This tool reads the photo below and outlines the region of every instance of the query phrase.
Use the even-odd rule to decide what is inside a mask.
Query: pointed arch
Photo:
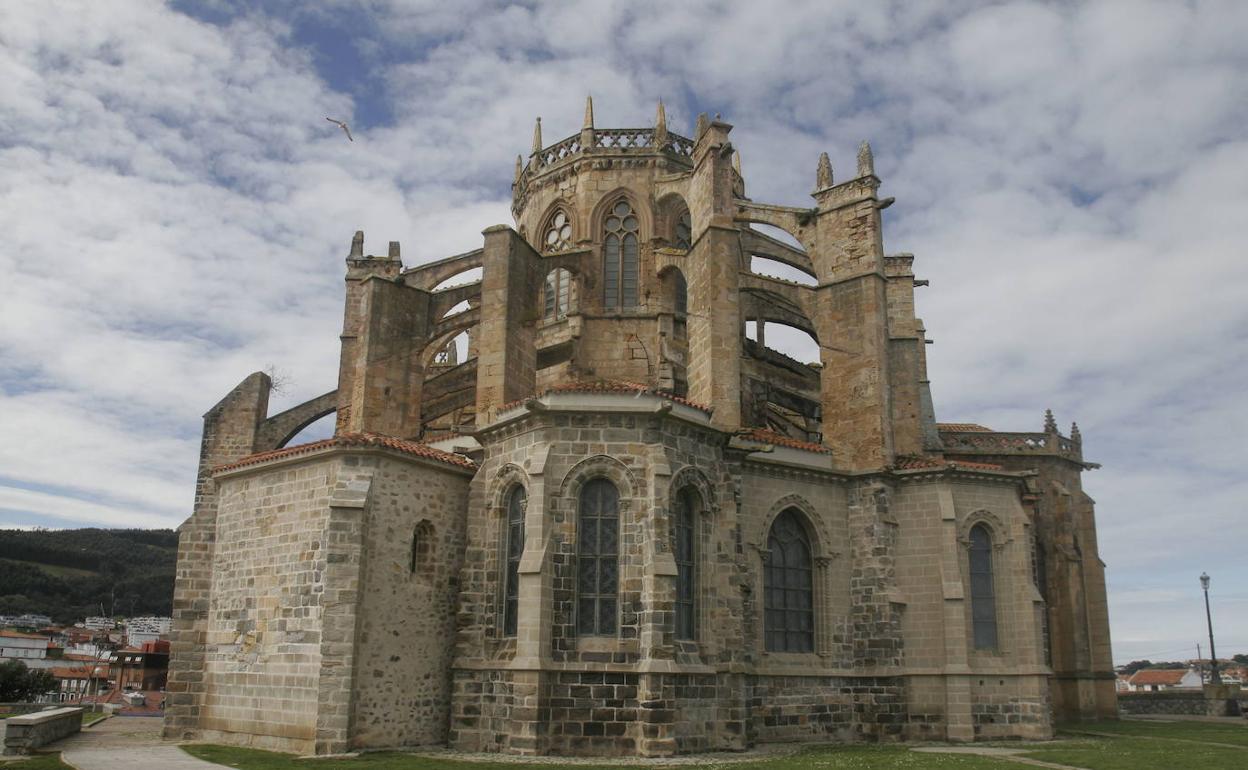
[[[806,653],[815,652],[815,558],[810,529],[807,525],[805,515],[797,508],[791,507],[783,510],[774,518],[768,531],[764,578],[764,645],[768,652]]]

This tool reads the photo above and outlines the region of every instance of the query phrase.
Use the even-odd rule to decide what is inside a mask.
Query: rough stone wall
[[[385,457],[347,457],[342,462],[372,476],[363,546],[365,557],[358,599],[358,635],[352,705],[351,747],[361,748],[440,744],[445,742],[450,702],[450,673],[455,637],[456,595],[464,544],[465,513],[470,478],[461,472]]]

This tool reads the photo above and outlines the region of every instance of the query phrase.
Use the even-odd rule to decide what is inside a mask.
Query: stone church
[[[252,373],[206,414],[194,512],[181,529],[166,735],[307,753],[425,745],[520,754],[667,756],[784,741],[976,740],[1050,737],[1055,721],[1116,715],[1103,565],[1099,559],[1092,501],[1081,489],[1084,461],[1077,427],[1062,435],[1050,414],[1036,433],[937,422],[926,373],[927,333],[914,311],[914,257],[884,250],[879,184],[866,143],[843,180],[821,156],[807,209],[751,200],[727,123],[701,116],[690,139],[670,131],[661,106],[652,128],[599,129],[589,103],[580,132],[546,145],[539,120],[528,160],[518,158],[512,187],[514,224],[486,227],[480,249],[409,267],[393,241],[384,255],[367,255],[359,232],[346,258],[344,319],[337,389],[285,412],[268,415],[269,377]],[[767,345],[766,332],[808,335],[818,346],[818,362],[804,363]],[[337,426],[329,439],[289,446],[300,430],[332,412]],[[801,280],[770,278],[759,266],[774,262]]]

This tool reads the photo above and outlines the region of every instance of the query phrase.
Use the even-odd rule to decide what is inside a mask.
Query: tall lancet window
[[[771,528],[768,539],[768,555],[764,575],[764,625],[766,650],[772,652],[811,652],[814,648],[813,585],[812,555],[809,537],[797,513],[791,508],[778,515]]]
[[[605,220],[604,257],[604,304],[607,309],[634,308],[638,302],[638,279],[639,221],[627,200],[621,199],[613,205]]]
[[[973,527],[970,532],[969,567],[973,637],[974,647],[978,649],[995,649],[998,645],[991,535],[985,525],[980,524]]]
[[[618,490],[611,482],[604,479],[594,479],[583,486],[580,494],[577,523],[577,632],[583,635],[614,635],[617,631],[618,602],[619,496]]]
[[[689,488],[684,488],[676,496],[672,513],[673,551],[677,568],[675,607],[675,639],[692,640],[696,638],[695,612],[696,576],[696,540],[695,511],[697,504],[696,494]]]
[[[505,636],[516,636],[518,623],[518,592],[519,586],[518,569],[524,546],[524,523],[526,500],[526,493],[524,487],[516,486],[509,495],[507,506],[506,573],[505,577],[503,630]]]

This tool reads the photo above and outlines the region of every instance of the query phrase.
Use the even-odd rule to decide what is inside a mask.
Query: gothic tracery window
[[[617,630],[618,596],[618,568],[619,494],[617,488],[607,479],[593,479],[582,487],[579,500],[577,526],[577,633],[584,635],[614,635]]]
[[[544,289],[544,320],[549,321],[564,320],[569,312],[572,278],[572,273],[564,268],[558,268],[547,274]]]
[[[526,493],[523,487],[517,485],[508,497],[506,516],[507,535],[506,540],[506,567],[504,593],[504,617],[503,628],[505,636],[513,636],[517,634],[518,618],[519,563],[524,549],[524,521],[526,502]]]
[[[573,233],[571,220],[565,211],[559,209],[551,217],[544,231],[542,246],[543,252],[555,252],[571,249]]]
[[[768,539],[768,557],[764,575],[764,613],[765,647],[769,652],[812,652],[814,647],[813,579],[812,556],[809,538],[796,510],[786,509],[773,522]]]
[[[634,308],[638,302],[638,276],[639,220],[628,201],[620,198],[611,208],[604,223],[604,268],[603,272],[604,304],[607,309]]]
[[[675,610],[675,639],[692,640],[696,638],[695,612],[696,600],[696,535],[695,516],[697,505],[696,494],[689,488],[684,488],[676,495],[672,512],[673,552],[677,568]]]
[[[998,642],[991,535],[985,525],[979,524],[970,529],[969,566],[973,640],[975,649],[996,649]]]

